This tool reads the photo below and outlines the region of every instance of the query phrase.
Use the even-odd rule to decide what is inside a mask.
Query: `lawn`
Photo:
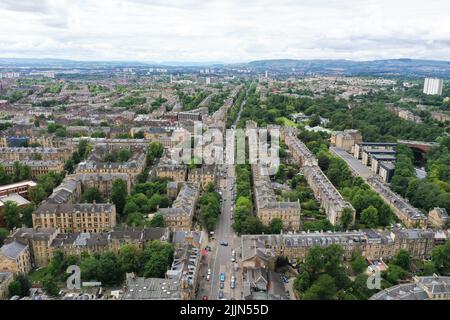
[[[285,125],[283,126],[292,127],[297,127],[297,124],[293,121],[285,117],[278,117],[280,118],[276,118],[276,123],[281,123],[281,122]]]
[[[32,283],[37,282],[42,282],[46,274],[47,270],[46,268],[42,268],[34,270],[28,275],[28,277]]]

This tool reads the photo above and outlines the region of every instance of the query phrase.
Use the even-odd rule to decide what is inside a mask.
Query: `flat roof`
[[[27,185],[31,187],[37,186],[37,183],[31,180],[27,181],[26,181],[10,184],[8,185],[0,186],[0,191],[7,190],[13,188],[20,187],[26,185]]]
[[[17,205],[21,206],[24,205],[28,205],[30,202],[18,194],[14,193],[12,194],[10,194],[7,196],[0,197],[0,206],[1,206],[8,201],[11,201],[17,203]]]

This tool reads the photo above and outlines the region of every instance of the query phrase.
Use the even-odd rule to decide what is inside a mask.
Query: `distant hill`
[[[318,59],[314,60],[276,59],[274,60],[261,60],[249,62],[248,65],[259,71],[266,70],[280,72],[297,72],[327,74],[359,75],[363,74],[372,75],[399,75],[422,76],[437,76],[450,78],[450,61],[425,60],[415,59],[391,59],[383,60],[363,61]]]
[[[222,64],[219,62],[178,62],[174,61],[160,62],[126,61],[79,61],[64,59],[44,59],[22,58],[0,58],[0,67],[21,68],[49,68],[53,69],[62,68],[101,68],[138,67],[159,67],[189,70],[197,69],[203,67],[218,67],[222,68],[245,67],[251,68],[258,73],[262,73],[267,70],[273,74],[285,74],[306,75],[310,74],[333,75],[340,75],[395,76],[404,76],[421,77],[432,76],[450,79],[450,61],[446,61],[411,59],[395,59],[364,61],[358,61],[338,59],[315,59],[309,60],[285,59],[258,60],[245,63]]]

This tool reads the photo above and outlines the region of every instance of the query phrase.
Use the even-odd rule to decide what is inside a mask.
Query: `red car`
[[[208,300],[208,296],[203,296],[203,300]]]

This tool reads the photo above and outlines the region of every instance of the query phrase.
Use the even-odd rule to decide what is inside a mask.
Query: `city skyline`
[[[205,2],[193,0],[177,1],[164,1],[122,0],[89,2],[85,1],[22,1],[18,3],[7,0],[0,3],[0,13],[3,17],[0,26],[4,32],[0,33],[1,57],[34,58],[55,58],[75,60],[215,63],[235,63],[267,59],[344,59],[362,61],[369,60],[405,58],[437,60],[447,60],[450,47],[450,26],[445,13],[449,11],[450,5],[447,1],[433,1],[433,5],[424,8],[422,1],[356,1],[350,0],[337,3],[332,1],[297,1],[285,0],[274,5],[267,1],[211,1]]]

